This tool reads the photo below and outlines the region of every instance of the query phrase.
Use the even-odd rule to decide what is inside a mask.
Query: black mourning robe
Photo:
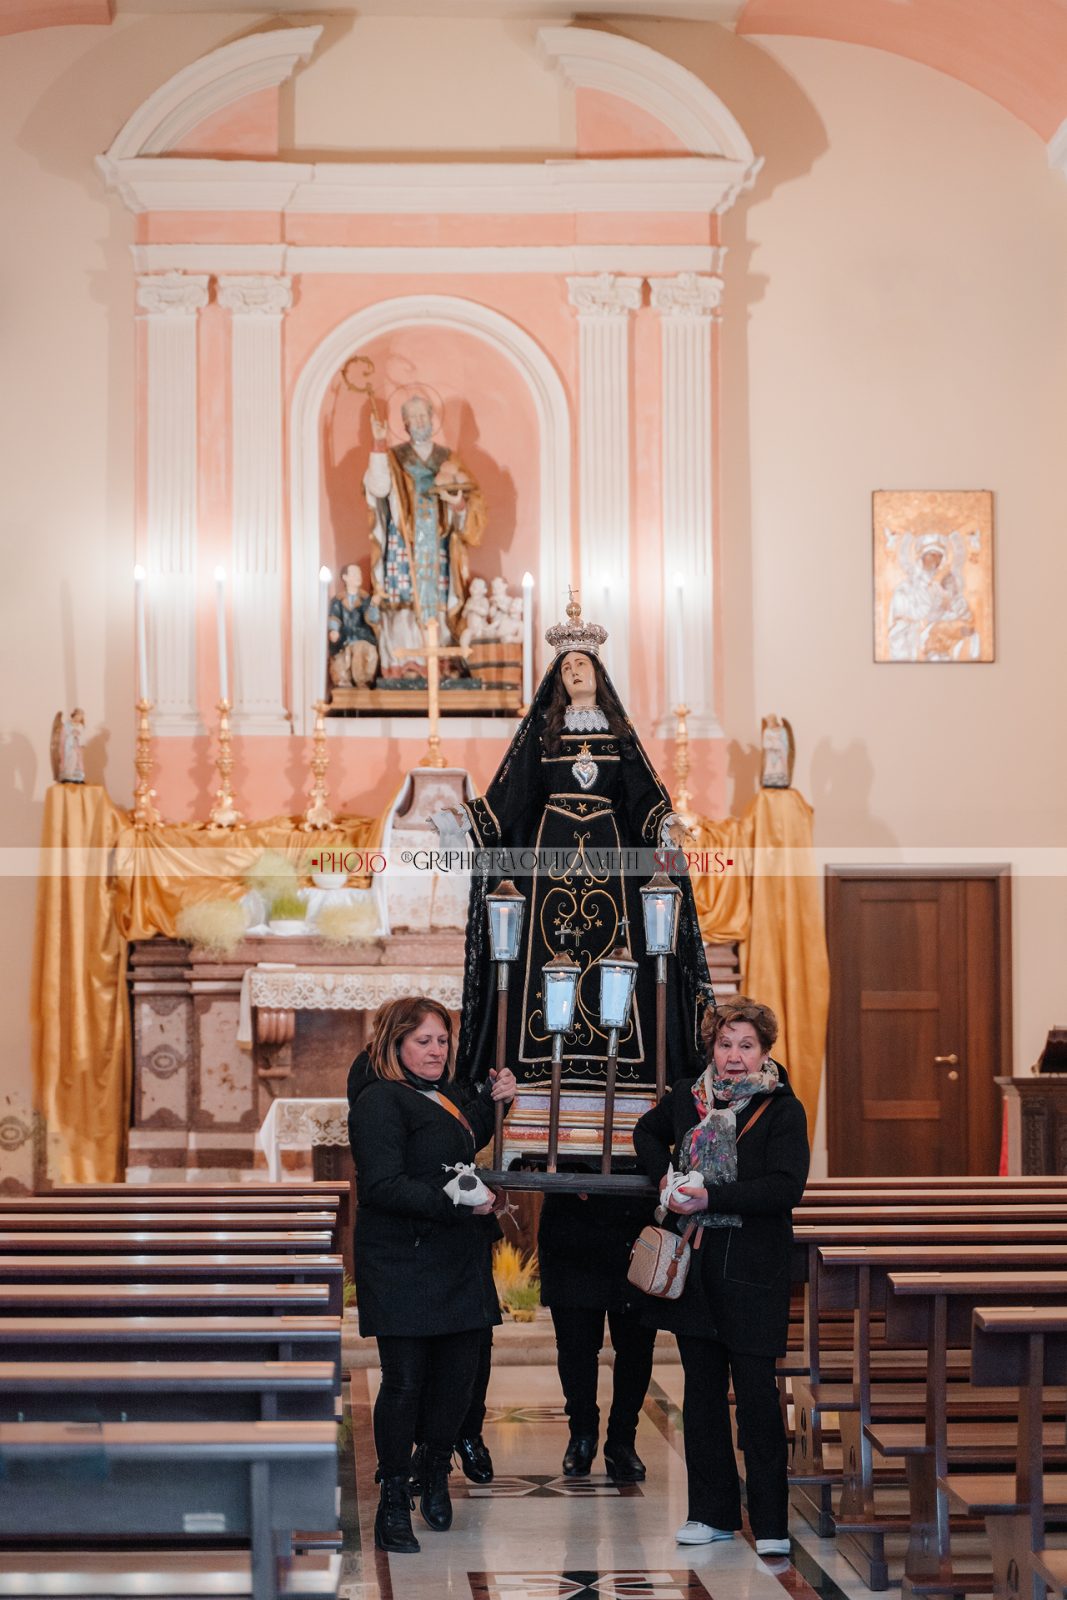
[[[549,753],[543,737],[545,706],[561,666],[558,659],[545,675],[530,708],[485,796],[465,806],[478,845],[561,851],[563,865],[511,875],[527,901],[519,960],[511,965],[506,1061],[522,1085],[546,1084],[551,1074],[552,1037],[544,1023],[541,968],[563,947],[582,969],[572,1030],[564,1038],[563,1087],[603,1087],[606,1079],[608,1032],[599,1021],[599,960],[622,943],[639,964],[630,1022],[620,1033],[617,1080],[620,1089],[655,1083],[655,959],[646,954],[640,888],[653,871],[649,858],[646,870],[607,868],[597,852],[659,848],[662,823],[673,810],[669,795],[653,769],[605,674],[597,696],[621,732],[562,732],[558,754]],[[712,994],[688,873],[682,875],[677,954],[667,960],[667,1080],[693,1075],[704,1067],[698,1036],[699,1012]],[[474,875],[468,921],[462,1025],[458,1055],[458,1074],[480,1081],[495,1062],[496,979],[488,938],[485,897],[498,878]]]

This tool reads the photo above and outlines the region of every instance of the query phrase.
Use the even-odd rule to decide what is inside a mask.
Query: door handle
[[[934,1064],[943,1065],[954,1066],[958,1065],[959,1059],[957,1054],[953,1053],[946,1055],[935,1055],[934,1060]]]

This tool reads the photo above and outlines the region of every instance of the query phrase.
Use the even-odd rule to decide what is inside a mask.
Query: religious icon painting
[[[981,663],[995,660],[994,613],[993,500],[992,491],[878,491],[872,495],[875,661],[881,663]]]

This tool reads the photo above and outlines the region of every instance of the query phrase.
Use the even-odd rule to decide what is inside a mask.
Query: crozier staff
[[[748,1512],[759,1555],[789,1554],[787,1448],[776,1377],[776,1357],[785,1352],[789,1317],[792,1210],[802,1196],[810,1162],[805,1115],[783,1068],[769,1057],[779,1028],[771,1009],[740,996],[705,1017],[702,1031],[708,1047],[708,1067],[698,1078],[681,1081],[635,1125],[634,1144],[641,1167],[660,1185],[661,1199],[677,1225],[694,1218],[702,1230],[700,1248],[693,1251],[685,1287],[678,1300],[646,1298],[649,1320],[676,1334],[685,1376],[683,1420],[689,1496],[688,1519],[675,1537],[683,1545],[728,1540],[741,1525],[740,1493],[727,1399],[732,1376],[745,1462]],[[683,1182],[670,1182],[670,1166]]]
[[[503,1199],[461,1171],[493,1134],[496,1099],[510,1104],[516,1081],[508,1069],[492,1074],[479,1092],[469,1093],[455,1083],[451,1017],[443,1005],[414,995],[389,1002],[378,1012],[370,1048],[354,1061],[349,1077],[349,1135],[358,1178],[354,1262],[360,1333],[377,1337],[383,1377],[373,1416],[381,1491],[375,1526],[376,1546],[394,1552],[419,1551],[410,1520],[409,1469],[418,1426],[425,1446],[421,1512],[434,1531],[445,1531],[453,1521],[448,1485],[453,1446],[467,1410],[487,1330],[501,1320],[492,1273],[491,1249],[500,1232],[494,1212]]]

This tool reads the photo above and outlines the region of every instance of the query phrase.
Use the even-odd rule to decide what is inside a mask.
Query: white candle
[[[218,659],[219,693],[221,700],[229,700],[226,624],[226,600],[225,595],[226,571],[221,565],[215,567],[217,637],[218,645]]]
[[[533,600],[534,578],[531,572],[525,571],[522,580],[523,602],[523,653],[522,676],[522,700],[524,705],[529,706],[533,696]]]
[[[685,579],[682,573],[676,572],[674,578],[676,603],[675,632],[674,644],[675,654],[674,688],[676,705],[685,705],[684,672],[684,593]]]
[[[148,680],[145,619],[145,568],[139,564],[134,567],[137,665],[138,676],[137,685],[138,700],[148,701]]]
[[[325,698],[327,693],[328,621],[332,575],[329,567],[322,565],[319,570],[319,646],[316,653],[317,675],[313,698],[314,702]]]

